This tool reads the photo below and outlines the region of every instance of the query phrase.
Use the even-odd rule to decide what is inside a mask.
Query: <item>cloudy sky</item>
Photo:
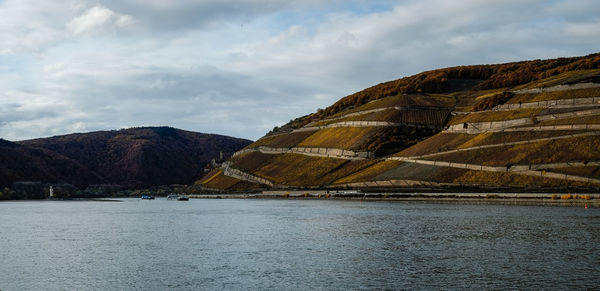
[[[441,67],[581,55],[600,51],[600,1],[474,0],[449,1],[443,0],[390,1],[246,0],[93,0],[0,0],[0,139],[19,140],[70,133],[143,126],[166,125],[188,130],[257,139],[275,126],[329,105],[342,97],[378,83]]]

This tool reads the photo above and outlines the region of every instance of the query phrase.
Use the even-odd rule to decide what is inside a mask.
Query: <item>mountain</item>
[[[227,163],[196,182],[204,186],[220,190],[318,188],[341,189],[420,188],[453,189],[469,187],[480,189],[497,188],[524,189],[599,189],[600,183],[600,53],[589,56],[517,62],[493,65],[460,66],[430,71],[377,85],[345,97],[328,107],[275,128],[260,139],[235,154]]]
[[[107,182],[103,178],[76,161],[54,152],[41,148],[28,147],[4,140],[0,139],[0,187],[10,186],[14,181],[49,181],[57,183],[70,183],[79,186],[83,186],[89,184],[98,184]]]
[[[2,161],[0,170],[12,174],[2,181],[3,185],[19,180],[38,180],[48,182],[59,182],[74,183],[80,186],[101,183],[119,184],[129,188],[144,188],[157,185],[178,184],[189,184],[204,174],[204,168],[214,158],[219,159],[220,155],[228,157],[234,152],[251,143],[251,141],[219,135],[198,133],[167,127],[141,127],[119,130],[81,133],[22,141],[15,143],[3,141]],[[30,169],[34,174],[28,175]],[[4,151],[5,147],[11,151]]]

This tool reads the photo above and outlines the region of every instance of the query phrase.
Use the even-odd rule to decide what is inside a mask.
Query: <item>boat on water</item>
[[[156,197],[149,195],[145,194],[141,196],[141,199],[146,200],[154,200],[155,198]]]
[[[185,195],[179,195],[172,193],[167,196],[167,200],[187,201],[189,200],[189,197]]]

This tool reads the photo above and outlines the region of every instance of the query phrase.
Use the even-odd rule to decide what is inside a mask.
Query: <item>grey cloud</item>
[[[276,125],[287,121],[295,115],[302,115],[310,112],[316,104],[308,102],[310,110],[300,106],[289,106],[290,101],[299,96],[311,96],[319,93],[313,88],[292,83],[274,82],[275,87],[264,83],[269,81],[261,76],[256,77],[222,70],[212,67],[199,67],[192,70],[182,70],[166,67],[152,67],[132,72],[124,70],[116,81],[108,82],[97,76],[93,78],[84,74],[80,75],[64,75],[65,80],[58,79],[54,82],[70,82],[69,90],[60,92],[61,99],[68,101],[70,113],[64,119],[56,120],[54,126],[66,131],[77,123],[84,125],[85,130],[95,130],[144,125],[169,125],[197,131],[226,134],[249,138],[257,138]]]
[[[168,125],[190,130],[225,134],[249,138],[258,138],[275,126],[329,105],[344,96],[375,84],[431,69],[458,65],[503,62],[593,53],[599,47],[596,11],[600,10],[600,4],[592,1],[397,1],[395,7],[368,14],[334,10],[342,1],[323,3],[316,1],[191,1],[169,2],[160,0],[144,1],[140,0],[126,1],[107,0],[97,3],[120,15],[131,15],[135,21],[127,32],[132,36],[130,40],[121,35],[103,35],[102,46],[96,51],[79,53],[77,43],[62,48],[68,57],[60,56],[43,63],[50,68],[39,83],[33,76],[23,84],[32,84],[31,94],[48,94],[63,105],[59,108],[47,108],[44,112],[19,102],[25,110],[18,112],[0,100],[1,125],[0,136],[14,138],[34,137],[43,135],[144,125]],[[258,19],[254,29],[263,29],[258,38],[242,43],[227,29],[218,30],[219,35],[209,35],[214,28]],[[262,19],[284,11],[309,14],[313,11],[322,13],[306,22],[282,24]],[[89,1],[76,15],[97,4]],[[261,27],[262,20],[274,26]],[[223,41],[216,45],[206,39]],[[69,14],[62,25],[74,16]],[[1,76],[4,85],[11,83]]]
[[[309,6],[316,7],[324,5],[318,1],[283,1],[271,0],[255,1],[223,0],[188,1],[179,1],[175,4],[159,0],[134,0],[130,1],[110,0],[101,1],[108,7],[113,7],[116,11],[131,15],[153,31],[164,31],[171,32],[175,30],[207,29],[216,27],[222,23],[232,23],[240,26],[257,17],[283,10]]]
[[[49,118],[57,116],[59,114],[53,109],[57,108],[48,109],[50,108],[30,108],[21,104],[10,103],[8,104],[0,104],[0,122],[5,124],[17,121],[28,121],[37,120],[45,118]]]

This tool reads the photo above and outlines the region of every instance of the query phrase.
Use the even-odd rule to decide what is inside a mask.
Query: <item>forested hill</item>
[[[42,181],[63,183],[67,182],[82,187],[88,184],[95,184],[106,183],[106,180],[76,161],[55,152],[46,149],[26,146],[0,139],[0,187],[5,187],[9,186],[16,181]]]
[[[91,184],[105,183],[122,185],[127,188],[144,188],[155,185],[188,184],[203,175],[203,169],[214,158],[218,159],[222,153],[224,157],[228,157],[234,152],[248,145],[251,141],[221,135],[198,133],[167,127],[142,127],[128,129],[74,134],[22,141],[16,143],[1,141],[0,163],[1,181],[2,186],[7,186],[16,181],[39,181],[47,183],[69,183],[81,187]]]

